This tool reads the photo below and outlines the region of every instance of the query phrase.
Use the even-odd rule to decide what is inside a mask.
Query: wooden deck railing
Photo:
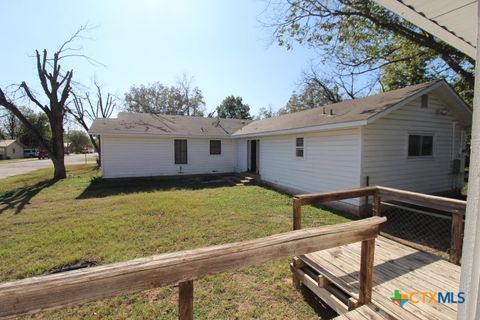
[[[176,284],[179,284],[179,319],[193,319],[193,281],[198,278],[286,257],[305,254],[341,245],[362,241],[362,259],[361,268],[363,272],[360,280],[362,291],[360,298],[364,303],[370,301],[372,284],[373,242],[378,235],[379,227],[386,219],[379,217],[373,217],[368,219],[329,226],[300,230],[247,241],[158,255],[125,262],[32,278],[0,284],[0,318],[5,317],[37,312],[44,310],[76,305],[108,297]]]
[[[308,204],[342,200],[346,199],[373,196],[372,207],[372,216],[381,216],[381,202],[391,200],[401,201],[401,202],[449,212],[452,216],[451,235],[451,241],[449,257],[449,261],[455,264],[460,264],[462,252],[462,244],[464,225],[464,221],[466,206],[466,201],[424,194],[397,189],[378,186],[371,186],[362,188],[333,192],[296,195],[293,200],[293,229],[297,230],[301,229],[301,206]]]

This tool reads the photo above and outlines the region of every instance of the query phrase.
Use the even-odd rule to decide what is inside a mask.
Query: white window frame
[[[305,159],[306,155],[306,138],[303,136],[299,136],[301,137],[295,137],[294,142],[294,155],[295,159]],[[299,139],[299,138],[303,139],[303,145],[302,147],[298,147],[297,144],[297,139]],[[297,151],[298,149],[302,149],[303,151],[303,157],[297,156]]]

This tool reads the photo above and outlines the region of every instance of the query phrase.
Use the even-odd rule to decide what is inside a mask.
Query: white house
[[[359,99],[346,101],[314,109],[257,121],[252,121],[125,113],[120,113],[117,119],[96,119],[92,125],[89,133],[101,136],[102,171],[105,178],[137,177],[238,172],[250,171],[259,174],[263,181],[292,193],[321,192],[371,185],[380,185],[427,193],[436,193],[459,189],[463,186],[464,150],[467,130],[471,122],[471,110],[445,81],[441,80],[404,88]],[[357,211],[362,204],[363,199],[352,199],[343,204],[345,209]]]
[[[11,139],[13,140],[0,140],[0,159],[8,159],[23,158],[24,156],[24,147],[25,147],[21,142]]]

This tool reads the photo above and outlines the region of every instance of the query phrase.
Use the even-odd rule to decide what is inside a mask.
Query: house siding
[[[446,191],[457,188],[461,188],[464,174],[456,175],[451,174],[452,159],[461,159],[461,169],[463,173],[464,161],[464,156],[462,152],[464,140],[464,129],[458,124],[454,125],[455,118],[450,114],[442,115],[436,111],[447,107],[431,93],[428,108],[421,108],[421,98],[416,99],[401,108],[366,126],[363,133],[363,160],[362,181],[368,176],[371,185],[379,185],[426,193],[433,193]],[[408,158],[408,138],[408,134],[434,134],[434,144],[433,157],[427,158]],[[453,133],[455,125],[455,136]]]
[[[2,154],[3,158],[6,159],[14,159],[23,158],[24,156],[24,150],[23,146],[16,142],[4,147],[0,148],[0,154]]]
[[[235,172],[243,172],[247,171],[247,159],[248,155],[247,150],[247,139],[236,139],[235,142],[236,157],[235,166]]]
[[[188,164],[174,164],[174,138],[146,137],[108,136],[102,136],[102,169],[103,177],[108,178],[137,177],[160,176],[219,173],[233,172],[235,167],[235,142],[230,139],[222,139],[221,155],[210,155],[209,139],[201,138],[177,138],[187,140],[187,148]]]
[[[260,145],[259,170],[262,180],[282,187],[292,192],[299,193],[324,192],[358,187],[360,183],[360,165],[359,161],[360,149],[358,134],[358,128],[339,130],[302,134],[267,137],[260,138]],[[296,158],[295,153],[295,141],[296,137],[304,137],[304,158]],[[354,205],[358,205],[358,199],[351,199],[344,202]]]

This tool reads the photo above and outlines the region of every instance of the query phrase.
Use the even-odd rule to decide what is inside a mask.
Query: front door
[[[257,171],[257,140],[251,140],[250,147],[251,148],[250,153],[250,171],[256,173]]]

